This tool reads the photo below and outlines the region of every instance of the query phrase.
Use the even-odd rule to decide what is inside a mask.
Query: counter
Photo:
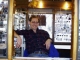
[[[47,58],[43,57],[45,58],[33,57],[14,57],[13,60],[71,60],[71,58],[57,58],[45,57]],[[0,59],[1,60],[9,60],[7,59]]]
[[[41,58],[35,57],[37,58],[33,57],[14,57],[14,59],[12,60],[71,60],[71,58],[53,58],[49,57],[45,58]]]

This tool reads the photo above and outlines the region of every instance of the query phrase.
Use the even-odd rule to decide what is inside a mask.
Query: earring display
[[[54,42],[66,42],[70,43],[71,41],[71,32],[72,18],[71,13],[56,13],[55,16],[55,31],[54,38]]]
[[[15,13],[14,20],[14,30],[25,30],[26,28],[26,14],[25,14],[21,12],[16,11],[18,12]]]
[[[2,57],[6,56],[6,52],[7,44],[6,46],[7,40],[7,25],[8,13],[8,1],[6,0],[1,0],[0,3],[0,57]]]

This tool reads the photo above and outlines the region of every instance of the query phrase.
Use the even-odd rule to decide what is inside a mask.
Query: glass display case
[[[7,55],[7,28],[8,24],[7,26],[8,22],[7,24],[8,16],[8,0],[0,0],[0,57],[6,57]]]

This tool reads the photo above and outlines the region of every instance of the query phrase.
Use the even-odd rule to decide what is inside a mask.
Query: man
[[[19,35],[23,35],[26,41],[26,48],[28,52],[30,58],[31,57],[36,57],[34,56],[43,57],[47,57],[49,52],[50,45],[52,41],[49,36],[49,35],[46,31],[38,29],[39,24],[39,20],[37,16],[33,15],[32,15],[29,20],[30,30],[23,30],[17,31],[15,32],[14,30],[14,36],[17,37],[17,47],[20,47],[21,43],[21,39]]]

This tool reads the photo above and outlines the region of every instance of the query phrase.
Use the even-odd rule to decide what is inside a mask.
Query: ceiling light
[[[43,2],[41,1],[39,1],[38,6],[38,8],[43,8]]]
[[[69,9],[70,5],[68,2],[66,2],[64,3],[62,8],[66,10]]]

